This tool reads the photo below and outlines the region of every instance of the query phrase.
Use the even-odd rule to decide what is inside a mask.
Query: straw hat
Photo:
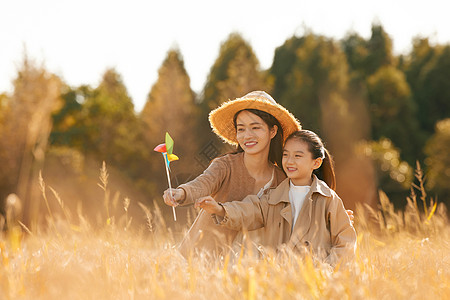
[[[245,109],[255,109],[263,111],[270,114],[278,120],[283,130],[283,138],[284,140],[292,133],[301,129],[301,126],[298,120],[285,108],[277,103],[270,95],[263,91],[253,91],[240,98],[224,102],[221,106],[210,112],[209,117],[209,121],[214,132],[227,143],[234,145],[238,144],[236,137],[236,130],[233,123],[233,119],[236,113]]]

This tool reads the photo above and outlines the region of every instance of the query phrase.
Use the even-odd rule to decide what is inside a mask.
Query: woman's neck
[[[252,154],[244,153],[244,160],[245,168],[246,166],[248,172],[253,178],[257,179],[263,176],[267,175],[267,173],[271,171],[271,167],[268,160],[268,155],[264,153]]]

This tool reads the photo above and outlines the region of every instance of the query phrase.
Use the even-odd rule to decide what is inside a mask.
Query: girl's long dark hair
[[[300,141],[304,142],[308,144],[308,148],[312,155],[313,159],[321,158],[323,159],[322,166],[312,172],[320,179],[326,182],[329,187],[334,190],[336,189],[336,181],[334,167],[334,162],[332,157],[328,151],[324,146],[323,142],[317,134],[311,131],[307,130],[301,130],[293,133],[286,139],[286,142],[291,139],[296,139]]]
[[[283,130],[279,122],[275,117],[268,113],[260,110],[254,109],[245,109],[239,111],[234,115],[233,122],[235,128],[237,131],[237,118],[239,114],[243,111],[248,111],[258,116],[268,125],[269,129],[276,125],[278,129],[276,135],[271,139],[268,158],[270,162],[277,165],[278,167],[282,168],[282,160],[283,134]],[[239,144],[236,152],[243,152],[243,150]]]

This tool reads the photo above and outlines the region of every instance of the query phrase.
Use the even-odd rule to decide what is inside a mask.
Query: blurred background
[[[211,7],[201,1],[193,1],[204,6],[209,14],[197,25],[200,30],[193,35],[198,38],[185,41],[201,53],[206,48],[212,60],[188,56],[184,59],[183,47],[173,39],[168,46],[156,38],[150,44],[164,53],[155,70],[141,70],[149,67],[148,61],[142,59],[140,68],[118,68],[120,56],[140,58],[139,44],[128,43],[125,37],[134,33],[115,30],[123,20],[91,27],[98,41],[83,40],[84,31],[69,32],[74,47],[83,46],[83,52],[73,57],[66,55],[64,59],[81,65],[96,57],[97,48],[105,42],[111,51],[105,54],[110,60],[102,66],[100,74],[94,76],[87,66],[83,66],[85,78],[101,78],[83,83],[60,70],[65,66],[48,67],[45,58],[32,54],[25,37],[13,73],[10,67],[1,68],[11,84],[0,91],[0,210],[3,215],[12,207],[28,227],[38,223],[44,204],[39,184],[39,174],[72,211],[80,211],[94,220],[104,214],[104,192],[97,184],[102,162],[106,163],[109,174],[108,184],[113,202],[120,203],[131,198],[130,213],[143,217],[137,202],[159,207],[170,223],[172,211],[163,204],[161,194],[168,186],[163,159],[153,148],[164,141],[165,132],[169,132],[175,142],[174,151],[181,159],[171,164],[172,185],[176,186],[194,178],[202,172],[213,158],[231,150],[212,133],[207,118],[210,111],[225,101],[239,97],[253,90],[265,90],[298,118],[304,128],[318,132],[334,156],[336,164],[338,192],[347,207],[354,210],[356,203],[365,203],[374,207],[378,204],[378,191],[383,190],[398,208],[404,207],[411,188],[415,183],[414,171],[419,163],[424,171],[428,195],[449,206],[450,199],[450,43],[436,41],[435,36],[418,35],[410,39],[401,51],[394,49],[395,38],[385,29],[382,18],[364,19],[369,33],[363,35],[349,25],[340,37],[306,27],[300,13],[302,6],[290,10],[291,1],[281,1],[272,13],[287,14],[291,28],[287,31],[265,32],[264,28],[277,20],[270,15],[270,6],[263,0],[260,4],[267,14],[258,14],[258,9],[239,12],[245,22],[261,23],[258,39],[235,26],[240,20],[231,17],[230,26],[212,39],[204,29],[210,22],[228,22],[222,15],[216,21],[210,16],[220,8]],[[72,2],[43,1],[48,4],[45,16],[62,20],[80,8]],[[122,73],[132,73],[146,83],[145,99],[139,101],[135,87],[132,95]],[[108,14],[108,4],[101,10],[93,4],[94,11],[85,6],[86,16],[75,14],[82,28],[98,13]],[[183,4],[174,2],[181,5],[171,14],[163,13],[181,28],[189,18]],[[29,23],[26,28],[39,35],[40,28],[49,34],[49,39],[66,46],[62,32],[48,32],[38,21],[35,28]],[[195,211],[191,208],[177,208],[181,223],[192,220]],[[321,16],[319,20],[326,27],[330,7],[319,7],[313,11]],[[152,18],[158,14],[158,10],[135,11],[138,16]],[[20,18],[20,11],[12,8],[14,21],[28,23],[27,18]],[[267,43],[264,67],[256,53],[265,47]],[[359,19],[348,20],[342,14],[343,24],[359,24]],[[195,75],[195,90],[186,64]],[[383,8],[391,13],[400,11],[396,6]],[[205,80],[193,70],[203,68]],[[8,5],[2,2],[2,12],[8,15]],[[145,55],[155,58],[160,57],[149,50]],[[405,24],[399,21],[398,27],[406,32]],[[181,13],[186,18],[178,22],[176,16]],[[115,2],[110,5],[113,10],[121,7]],[[221,41],[215,49],[212,41],[217,39]],[[57,10],[69,2],[64,12]],[[54,64],[52,51],[47,58]],[[0,56],[7,54],[7,50],[0,50]],[[117,214],[124,209],[118,204]],[[248,1],[254,6],[260,2]],[[138,2],[131,1],[130,8]],[[132,11],[123,14],[133,16]]]

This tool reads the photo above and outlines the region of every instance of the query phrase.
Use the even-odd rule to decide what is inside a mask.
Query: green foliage
[[[93,90],[85,89],[83,97],[85,97],[83,104],[81,119],[81,130],[84,136],[83,146],[85,154],[90,153],[94,155],[98,160],[107,162],[114,166],[122,169],[126,174],[132,178],[144,175],[143,165],[146,160],[148,150],[143,140],[143,128],[139,120],[134,111],[134,107],[131,99],[128,94],[119,74],[114,69],[110,69],[105,72],[102,80],[99,86]]]
[[[237,33],[232,33],[228,38],[221,46],[218,57],[211,69],[206,82],[203,95],[202,102],[203,109],[208,112],[213,109],[219,106],[222,102],[242,96],[253,90],[270,90],[265,80],[264,75],[260,70],[259,62],[250,45]]]
[[[211,110],[216,108],[225,101],[243,96],[249,92],[255,90],[263,90],[270,93],[271,88],[270,79],[265,72],[260,71],[259,61],[249,43],[245,41],[241,35],[237,33],[232,33],[221,45],[218,56],[210,70],[200,101],[200,113],[198,127],[199,137],[199,142],[202,147],[212,143],[223,152],[228,151],[230,148],[221,141],[216,135],[212,133],[208,121],[208,115]]]
[[[375,169],[377,174],[378,187],[388,194],[395,204],[399,205],[407,195],[407,192],[412,182],[413,176],[413,170],[409,164],[405,161],[403,161],[400,155],[401,150],[393,145],[393,144],[389,139],[381,138],[380,140],[374,141],[363,141],[357,144],[357,153],[371,159],[376,167]]]
[[[322,129],[322,108],[327,109],[335,94],[340,94],[345,93],[348,84],[347,67],[344,53],[334,41],[321,36],[316,36],[312,34],[299,38],[293,37],[284,43],[285,44],[276,49],[273,65],[269,71],[274,78],[274,97],[283,105],[293,112],[305,128],[316,130]]]
[[[392,40],[384,30],[381,25],[372,25],[372,33],[371,37],[367,43],[368,54],[366,59],[365,68],[367,76],[376,72],[380,67],[389,66],[395,66],[395,58],[393,54]]]
[[[350,68],[351,72],[355,73],[354,76],[363,76],[366,72],[365,68],[366,66],[366,62],[369,52],[367,45],[367,41],[357,34],[355,33],[349,35],[341,41],[342,48],[346,55],[348,64]]]
[[[443,201],[450,207],[450,157],[449,153],[450,145],[450,118],[439,121],[436,125],[436,131],[426,144],[425,151],[427,155],[426,163],[428,167],[428,187],[432,189],[440,198]]]
[[[57,146],[67,146],[74,147],[78,149],[82,149],[84,145],[83,144],[85,131],[81,121],[82,121],[82,105],[79,101],[83,92],[83,87],[77,89],[73,89],[67,86],[65,91],[62,93],[61,98],[63,103],[61,108],[53,114],[53,127],[50,136],[50,144]],[[85,90],[88,87],[84,87]]]
[[[412,89],[415,101],[418,107],[418,112],[417,117],[420,123],[421,128],[429,135],[433,134],[435,123],[439,120],[450,117],[450,93],[448,87],[448,78],[450,78],[450,46],[441,47],[439,46],[431,46],[427,38],[415,40],[413,49],[408,59],[408,63],[405,67],[405,73]]]
[[[399,70],[391,66],[386,66],[381,68],[367,79],[368,94],[370,105],[370,118],[372,122],[372,135],[375,140],[385,137],[393,141],[395,145],[403,150],[402,157],[412,164],[421,152],[418,147],[421,135],[415,116],[415,106],[411,98],[411,91],[403,73]]]
[[[450,91],[449,87],[450,71],[450,44],[442,49],[431,64],[430,61],[429,70],[424,70],[423,81],[423,89],[418,94],[418,102],[420,110],[420,118],[423,123],[423,127],[430,132],[436,122],[442,119],[450,117]]]
[[[377,141],[364,142],[359,144],[359,152],[371,158],[372,160],[377,161],[379,176],[381,185],[388,189],[388,184],[393,180],[395,183],[394,189],[400,187],[403,189],[407,189],[411,185],[412,179],[412,169],[408,163],[401,160],[400,154],[400,150],[394,146],[390,140],[385,138],[383,138]]]

